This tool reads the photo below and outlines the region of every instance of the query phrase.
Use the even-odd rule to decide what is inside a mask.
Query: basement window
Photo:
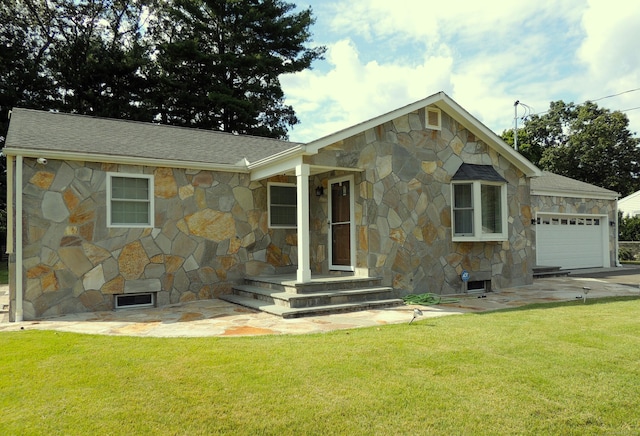
[[[134,308],[155,307],[155,293],[142,293],[138,294],[124,294],[116,295],[115,300],[115,309]]]
[[[467,293],[485,293],[491,291],[491,280],[481,280],[479,281],[471,281],[467,282],[467,290],[466,288]]]

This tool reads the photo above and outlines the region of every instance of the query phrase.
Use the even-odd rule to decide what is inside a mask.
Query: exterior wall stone
[[[616,222],[617,204],[616,200],[609,200],[552,196],[546,196],[532,195],[532,208],[534,214],[538,212],[565,214],[590,214],[603,215],[607,216],[608,223]],[[609,225],[609,254],[611,266],[616,266],[617,262],[617,250],[616,246],[617,236],[617,228],[613,225]],[[535,228],[534,232],[532,241],[535,241]]]
[[[116,295],[125,293],[156,292],[158,305],[211,298],[226,292],[246,275],[278,272],[281,268],[294,267],[297,259],[295,230],[269,229],[266,199],[266,182],[251,182],[248,175],[217,172],[49,160],[45,170],[32,159],[26,159],[23,174],[24,242],[23,250],[24,280],[24,319],[29,320],[69,313],[113,309]],[[109,228],[106,224],[106,175],[107,171],[154,175],[155,226],[151,228]],[[12,255],[12,279],[15,280],[15,259]],[[294,181],[285,178],[278,181]]]
[[[424,109],[371,129],[337,144],[324,148],[317,155],[309,157],[309,163],[326,166],[360,168],[361,172],[353,173],[355,183],[356,267],[367,271],[369,275],[382,277],[386,284],[394,287],[399,294],[430,292],[440,294],[456,294],[462,291],[461,272],[466,269],[470,274],[470,280],[491,280],[492,289],[531,284],[534,259],[532,243],[530,190],[529,181],[523,173],[454,120],[442,112],[442,131],[425,129]],[[492,165],[508,183],[508,240],[491,242],[452,242],[451,179],[462,163]],[[312,271],[327,272],[328,217],[327,194],[311,207]],[[339,171],[316,175],[311,185],[327,188],[329,179],[347,174]]]

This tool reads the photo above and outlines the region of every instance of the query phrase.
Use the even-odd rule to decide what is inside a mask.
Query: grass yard
[[[617,299],[535,306],[527,309],[429,319],[409,323],[315,335],[168,339],[95,336],[26,330],[0,333],[0,405],[2,434],[208,435],[213,434],[256,435],[346,434],[351,435],[434,434],[640,434],[640,300]]]

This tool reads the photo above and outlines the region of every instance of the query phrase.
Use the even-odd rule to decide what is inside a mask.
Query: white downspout
[[[615,232],[614,230],[615,236],[615,263],[616,267],[622,267],[622,265],[619,260],[619,225],[618,202],[618,198],[616,198],[615,211]]]
[[[22,181],[23,177],[23,155],[18,155],[16,160],[15,181],[16,198],[15,223],[16,232],[15,237],[15,286],[16,284],[15,297],[16,304],[15,311],[15,322],[23,322],[23,218],[23,185]]]

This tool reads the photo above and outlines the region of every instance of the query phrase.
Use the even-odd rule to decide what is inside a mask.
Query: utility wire
[[[605,99],[614,97],[628,93],[634,92],[636,91],[640,91],[640,88],[634,88],[636,89],[632,89],[618,93],[598,98],[598,99],[589,100],[589,99],[580,104],[583,104],[589,101],[590,102],[596,102]],[[640,107],[637,107],[633,108],[624,110],[620,110],[620,112],[628,112],[628,111],[640,109]],[[548,112],[548,111],[549,110],[533,114],[534,115],[540,115],[544,114]]]
[[[640,88],[636,88],[628,90],[622,92],[606,96],[591,100],[585,100],[582,104],[586,103],[587,101],[591,102],[595,102],[609,98],[611,98],[625,94],[633,92],[640,91]],[[524,117],[518,117],[523,120],[527,117],[533,115],[535,116],[544,114],[549,112],[548,110],[532,114],[531,107],[522,103],[521,104],[518,100],[518,104],[528,109],[529,113],[525,113]],[[624,113],[640,109],[640,106],[636,107],[630,108],[629,109],[617,110]]]
[[[610,98],[614,97],[628,93],[634,92],[640,90],[640,88],[637,88],[629,90],[603,97],[593,100],[589,100],[593,102],[594,102],[608,98]]]

